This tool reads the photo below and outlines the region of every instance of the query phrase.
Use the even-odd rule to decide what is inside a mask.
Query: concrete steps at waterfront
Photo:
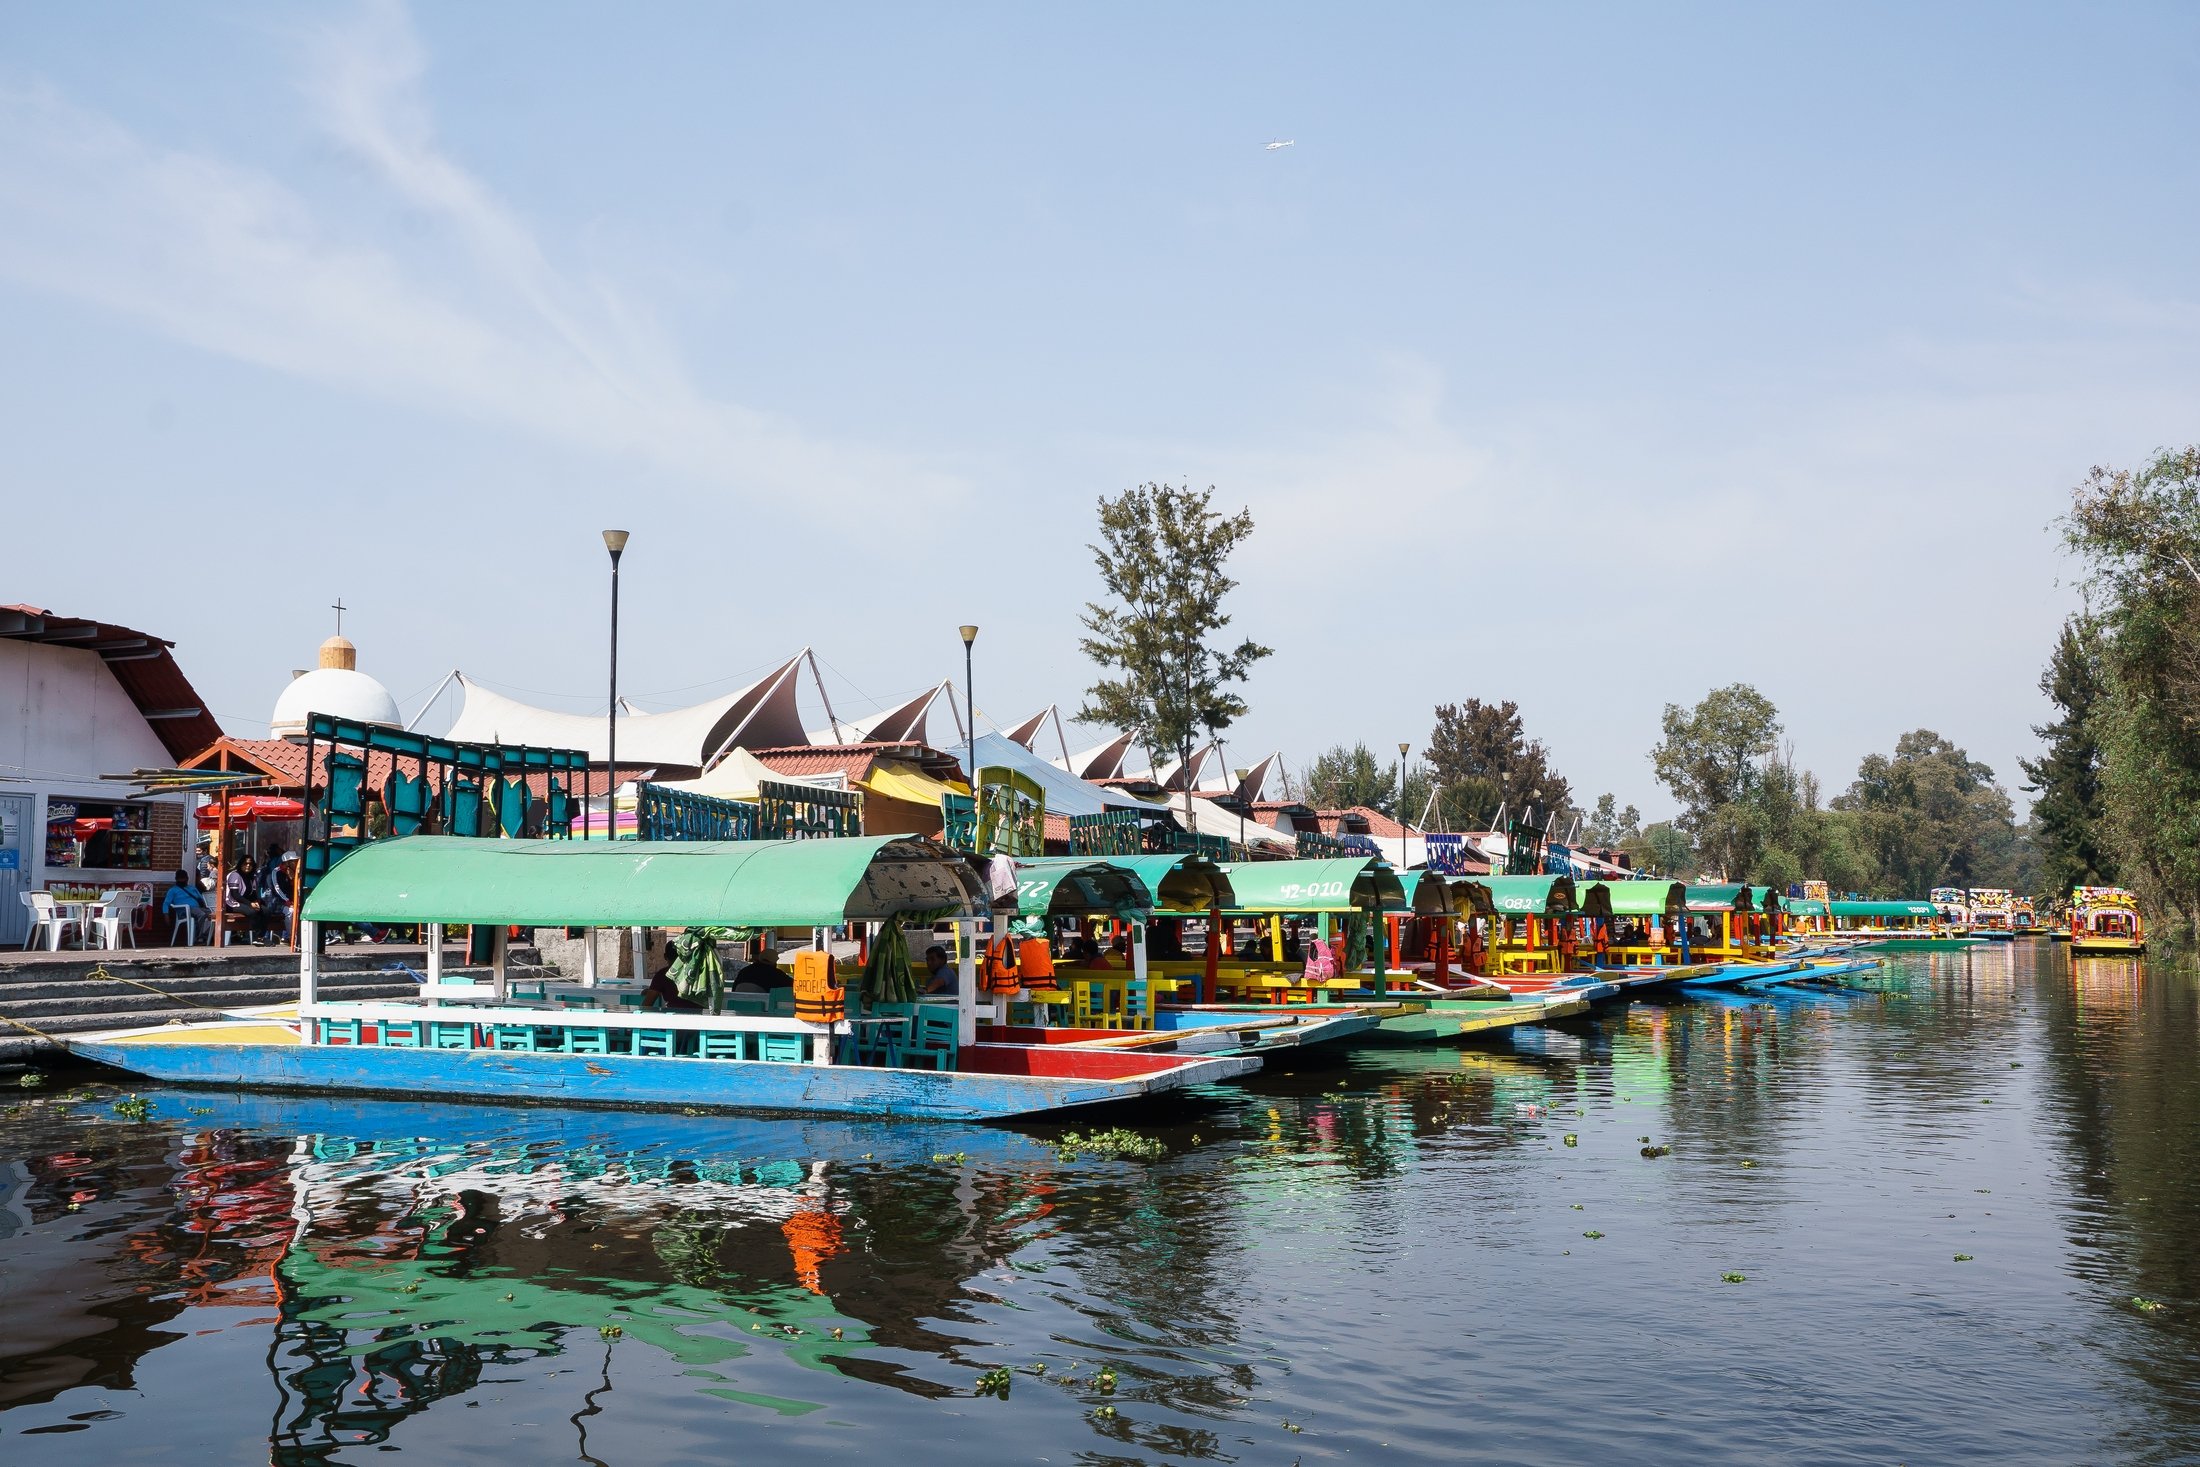
[[[288,950],[178,950],[176,955],[138,957],[132,954],[13,954],[0,967],[0,1065],[57,1060],[65,1053],[46,1038],[211,1019],[215,1012],[294,1002],[298,992],[297,957]],[[323,960],[318,990],[325,1000],[364,1000],[414,997],[420,986],[395,964],[419,970],[426,960],[421,950],[369,948],[328,953]],[[514,949],[512,971],[515,979],[539,974],[531,951]]]

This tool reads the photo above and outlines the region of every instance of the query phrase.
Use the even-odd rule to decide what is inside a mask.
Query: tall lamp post
[[[619,577],[620,560],[629,538],[629,532],[622,529],[606,529],[601,534],[611,562],[610,639],[608,721],[606,830],[608,839],[616,839],[616,787],[617,783],[616,738]]]
[[[1407,869],[1409,853],[1407,844],[1406,797],[1406,761],[1410,746],[1409,742],[1401,741],[1398,746],[1400,756],[1399,767],[1399,792],[1397,821],[1401,829],[1401,858],[1398,869],[1402,872]]]
[[[967,764],[966,771],[972,802],[972,839],[975,844],[976,833],[978,790],[977,767],[975,763],[975,714],[973,690],[973,648],[979,629],[976,625],[966,624],[958,628],[966,653],[966,754]]]

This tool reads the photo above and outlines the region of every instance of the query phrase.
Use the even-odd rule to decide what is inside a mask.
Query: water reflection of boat
[[[913,1320],[934,1315],[989,1258],[983,1250],[933,1249],[917,1273],[886,1288],[857,1262],[875,1198],[917,1190],[933,1221],[976,1207],[998,1212],[1000,1198],[961,1195],[951,1181],[929,1188],[910,1174],[944,1147],[1000,1163],[1045,1158],[1041,1144],[1007,1131],[971,1127],[563,1112],[504,1112],[482,1107],[250,1096],[214,1109],[221,1125],[292,1135],[287,1178],[289,1235],[269,1269],[280,1297],[270,1358],[279,1399],[271,1459],[284,1463],[324,1462],[341,1446],[388,1441],[405,1418],[474,1389],[501,1364],[567,1352],[581,1338],[630,1339],[661,1351],[702,1394],[786,1416],[813,1411],[818,1403],[744,1388],[734,1363],[764,1348],[801,1367],[894,1383],[899,1367],[861,1358],[881,1333],[906,1341]],[[853,1263],[858,1304],[836,1298],[835,1273]]]

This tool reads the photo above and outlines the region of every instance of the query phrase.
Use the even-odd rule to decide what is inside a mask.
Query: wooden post
[[[958,1044],[971,1045],[977,1042],[977,988],[979,980],[979,966],[976,960],[977,928],[974,918],[964,917],[955,921],[958,973],[957,990]]]
[[[1223,923],[1222,910],[1219,904],[1210,909],[1208,920],[1209,931],[1206,946],[1204,970],[1198,989],[1197,1001],[1203,1004],[1213,1002],[1218,985],[1220,954],[1220,948],[1223,941]]]
[[[318,938],[318,922],[301,922],[300,973],[299,1001],[301,1013],[317,1002],[317,986],[320,949]],[[314,1027],[309,1017],[307,1023],[302,1026],[302,1037],[311,1033]]]

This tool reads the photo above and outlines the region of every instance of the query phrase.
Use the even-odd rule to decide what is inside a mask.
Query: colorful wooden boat
[[[1970,938],[1961,927],[1943,928],[1938,903],[1912,900],[1833,900],[1827,904],[1838,934],[1863,940],[1861,945],[1876,950],[1962,950],[1984,946],[1980,941]]]
[[[2016,933],[2011,914],[2011,893],[2005,889],[1968,889],[1966,893],[1971,935],[1988,941],[2001,942],[2014,940]]]
[[[2068,935],[2073,957],[2085,955],[2129,956],[2143,954],[2146,946],[2145,925],[2135,894],[2119,887],[2081,886],[2072,890]]]
[[[159,1080],[216,1085],[593,1105],[841,1113],[973,1120],[1022,1115],[1131,1098],[1248,1073],[1259,1059],[979,1042],[975,929],[989,902],[978,868],[936,843],[902,836],[747,842],[584,842],[415,836],[362,845],[331,868],[304,903],[299,1021],[185,1026],[92,1036],[70,1043],[84,1057]],[[808,928],[821,946],[824,932],[867,923],[905,922],[921,914],[956,924],[960,960],[958,997],[952,1005],[919,1004],[907,1015],[867,1018],[830,982],[830,963],[798,965],[795,1013],[656,1013],[613,1006],[567,1007],[515,998],[504,958],[510,926]],[[322,1002],[317,995],[319,924],[332,921],[421,925],[428,929],[429,977],[418,1000],[371,1003]],[[441,967],[443,929],[457,923],[494,930],[488,982],[448,983]],[[912,1036],[897,1065],[859,1063],[865,1024],[897,1025]]]

